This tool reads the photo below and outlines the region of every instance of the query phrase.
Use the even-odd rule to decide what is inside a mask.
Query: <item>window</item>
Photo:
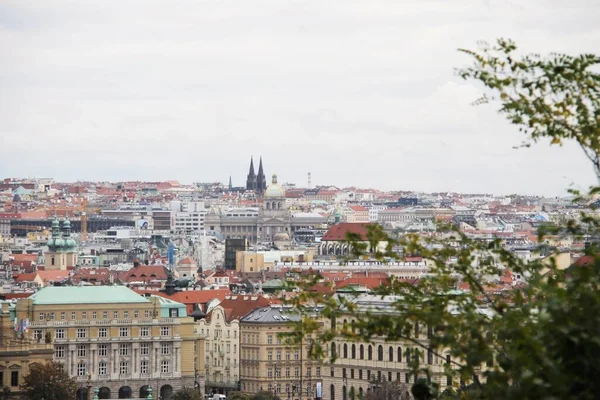
[[[66,318],[66,312],[61,312],[60,317],[61,320],[65,320]]]
[[[161,363],[161,373],[169,373],[170,368],[170,364],[169,360],[162,360]]]
[[[272,335],[268,335],[267,338],[267,344],[273,344],[273,337]]]
[[[267,354],[267,358],[270,362],[273,358],[272,350],[269,350]]]
[[[98,337],[105,338],[107,337],[107,328],[99,328],[98,333]]]
[[[169,317],[173,318],[177,318],[178,316],[178,309],[176,308],[170,308],[169,311]]]
[[[149,335],[149,328],[147,327],[141,327],[140,330],[140,336],[143,337],[148,337]]]
[[[135,319],[139,318],[139,312],[140,311],[136,310],[134,312],[134,317]]]
[[[150,316],[150,312],[149,310],[145,310],[144,314],[145,318],[149,318]]]
[[[123,313],[123,317],[125,318],[129,318],[129,311],[124,311]]]
[[[119,372],[121,375],[125,375],[129,373],[129,362],[127,361],[120,361],[119,366]]]
[[[140,346],[140,354],[146,356],[150,355],[149,354],[149,343],[141,343]]]
[[[55,318],[55,314],[54,312],[50,312],[49,315],[49,320],[54,320]]]
[[[103,311],[103,319],[108,319],[108,311]]]
[[[86,374],[86,364],[84,363],[79,363],[77,366],[77,375],[80,376],[85,376]]]
[[[321,376],[321,368],[322,367],[318,366],[316,368],[316,376],[319,377]]]
[[[119,344],[119,354],[122,356],[128,356],[129,354],[129,344],[124,343],[120,343],[122,344]]]
[[[294,358],[295,360],[299,360],[299,351],[296,350],[294,354]]]
[[[398,347],[397,350],[397,362],[402,362],[402,351],[401,347]]]
[[[308,366],[306,369],[306,375],[307,377],[311,377],[312,373],[312,367]],[[344,370],[345,372],[345,369]]]
[[[352,359],[356,359],[356,345],[354,344],[352,344],[351,353],[351,357]]]
[[[276,359],[280,361],[282,356],[281,351],[279,348],[276,353]]]
[[[98,374],[101,375],[107,375],[107,364],[105,361],[101,361],[99,364],[98,369]]]
[[[65,356],[65,346],[61,345],[57,346],[55,346],[55,358],[64,358]]]
[[[161,342],[161,355],[166,355],[170,354],[171,347],[171,343],[167,342]]]
[[[92,314],[92,319],[95,319],[93,320],[97,319],[97,312],[94,311]]]
[[[71,315],[71,319],[74,320],[76,319],[76,312],[72,312]]]
[[[350,369],[350,378],[353,379],[354,379],[354,369]]]
[[[87,329],[85,328],[77,328],[76,335],[77,338],[87,338]]]
[[[45,319],[45,313],[39,313],[39,320],[42,321]]]
[[[384,346],[380,345],[378,347],[378,361],[383,361],[384,358],[384,354],[383,347]]]
[[[140,363],[140,373],[145,374],[149,373],[148,372],[149,361],[147,360],[141,360]]]
[[[121,327],[120,329],[119,327],[119,337],[129,337],[129,328],[125,327]]]
[[[288,367],[286,367],[285,373],[285,377],[288,378],[290,377],[290,368]]]
[[[102,344],[98,345],[98,355],[101,357],[106,357],[108,353],[108,346],[105,344]]]
[[[118,319],[118,311],[114,311],[113,314],[113,319]]]
[[[271,378],[273,377],[273,371],[271,367],[268,367],[267,371],[267,375],[270,379]]]
[[[37,329],[35,330],[34,331],[34,336],[33,334],[34,339],[39,341],[40,340],[44,337],[43,330]]]
[[[11,386],[19,386],[19,371],[11,371]]]
[[[389,361],[393,361],[393,354],[394,352],[393,347],[390,346],[388,352],[389,354],[388,355]]]
[[[170,327],[166,327],[164,326],[160,328],[160,335],[163,336],[169,336],[170,334]]]
[[[368,360],[372,360],[373,356],[373,349],[371,345],[369,345],[368,350]]]
[[[361,369],[359,369],[358,379],[361,380],[363,379],[363,370]]]
[[[297,379],[299,376],[299,367],[295,367],[294,370],[294,375]]]
[[[80,357],[86,357],[87,355],[87,349],[86,345],[77,345],[77,356]]]
[[[364,358],[364,345],[361,344],[360,346],[360,350],[359,353],[360,357],[359,357],[362,361]]]
[[[85,319],[83,320],[87,319],[87,312],[82,312],[82,319]]]

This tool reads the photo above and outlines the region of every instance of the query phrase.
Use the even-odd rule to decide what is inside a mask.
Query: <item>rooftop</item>
[[[30,297],[36,305],[53,304],[95,304],[118,303],[148,303],[149,300],[141,296],[132,290],[124,286],[83,286],[71,287],[67,286],[57,287],[52,286],[41,289]]]

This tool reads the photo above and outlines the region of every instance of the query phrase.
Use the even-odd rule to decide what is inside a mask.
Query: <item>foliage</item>
[[[192,388],[183,388],[175,393],[172,397],[172,400],[203,400],[203,397],[200,391],[196,390]]]
[[[230,392],[227,397],[228,399],[229,400],[251,400],[251,397],[247,394],[243,392],[235,391],[237,392]]]
[[[32,366],[28,375],[24,377],[24,381],[20,388],[25,392],[27,400],[61,400],[75,398],[77,389],[77,382],[67,374],[62,368],[62,364],[53,361],[45,364],[36,364]]]
[[[382,380],[381,382],[377,381],[373,381],[371,384],[372,390],[368,392],[364,396],[364,400],[410,400],[409,389],[404,385],[396,381],[392,381]],[[351,393],[349,397],[350,400],[354,400]]]
[[[280,397],[269,391],[261,391],[252,396],[252,400],[281,400]]]
[[[582,148],[587,158],[591,161],[597,176],[600,180],[600,75],[592,70],[600,63],[600,57],[593,54],[584,54],[577,56],[554,54],[544,58],[537,54],[519,57],[515,54],[517,47],[513,41],[500,39],[495,46],[489,46],[483,43],[479,52],[460,49],[474,59],[474,66],[459,70],[458,74],[463,78],[479,81],[492,90],[492,94],[486,94],[476,103],[485,103],[491,100],[498,100],[501,104],[500,113],[502,113],[534,142],[543,139],[550,139],[551,144],[560,145],[566,140],[573,140]],[[530,142],[525,142],[524,146],[529,146]]]
[[[298,342],[308,335],[315,337],[309,356],[335,361],[337,354],[332,343],[336,338],[369,343],[374,336],[410,344],[404,350],[412,373],[422,378],[432,376],[432,358],[445,360],[444,371],[455,387],[440,394],[429,379],[420,379],[410,388],[415,399],[454,398],[502,399],[596,399],[600,389],[600,326],[600,254],[594,240],[589,240],[584,253],[594,260],[586,267],[558,268],[556,250],[544,248],[550,257],[525,261],[514,255],[500,239],[486,240],[475,239],[451,226],[439,227],[437,236],[404,235],[396,244],[380,228],[371,233],[367,245],[356,237],[348,237],[355,258],[367,256],[376,260],[386,260],[394,246],[399,246],[401,254],[418,254],[431,262],[430,274],[416,283],[393,279],[375,293],[390,299],[393,313],[375,309],[358,312],[353,296],[323,296],[310,289],[322,279],[315,274],[298,283],[303,290],[291,303],[305,315],[289,339]],[[464,78],[478,80],[497,93],[502,106],[500,111],[527,133],[531,141],[549,137],[554,145],[569,139],[576,141],[583,149],[600,179],[600,115],[598,109],[598,76],[588,69],[598,63],[598,58],[589,54],[577,57],[553,55],[548,60],[537,56],[527,56],[517,60],[512,57],[516,47],[512,42],[499,40],[497,48],[484,48],[483,53],[467,52],[475,58],[475,66],[459,71]],[[593,239],[600,238],[600,222],[592,216],[583,214],[561,226],[539,229],[538,243],[543,243],[547,234]],[[502,291],[492,289],[506,270],[523,277],[524,283]],[[354,320],[352,325],[339,325],[339,319],[350,314]],[[375,240],[388,242],[385,253],[377,251]],[[319,309],[319,319],[314,316],[314,309]],[[329,319],[331,324],[318,323]],[[592,195],[600,191],[592,188]]]

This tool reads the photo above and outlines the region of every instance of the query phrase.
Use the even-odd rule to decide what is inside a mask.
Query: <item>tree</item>
[[[228,395],[228,400],[251,400],[251,398],[248,394],[241,392],[238,391],[234,392],[230,392]]]
[[[281,400],[280,397],[269,391],[261,391],[252,396],[252,400]]]
[[[310,356],[335,359],[335,352],[327,352],[329,342],[338,337],[367,342],[374,336],[411,343],[409,352],[411,373],[430,376],[430,364],[422,361],[431,354],[446,360],[445,374],[462,384],[439,395],[429,379],[419,379],[410,390],[416,399],[444,398],[513,399],[596,399],[600,390],[600,321],[600,260],[597,242],[600,237],[600,221],[582,212],[578,218],[556,227],[542,227],[538,232],[538,244],[549,234],[589,239],[585,253],[592,261],[586,266],[559,270],[556,260],[559,251],[550,249],[549,258],[525,261],[515,256],[498,238],[484,241],[471,237],[454,226],[440,227],[437,237],[425,237],[409,233],[396,242],[378,230],[370,236],[389,243],[384,254],[372,251],[376,246],[365,247],[355,236],[348,239],[356,257],[366,254],[377,260],[385,260],[391,248],[399,245],[402,254],[418,254],[431,261],[430,275],[414,283],[393,279],[375,293],[392,300],[393,311],[358,313],[351,297],[325,297],[307,289],[291,302],[305,315],[292,338],[315,333],[319,339],[313,342]],[[527,134],[526,145],[547,138],[553,146],[571,139],[580,145],[600,180],[600,103],[598,99],[600,76],[589,69],[599,63],[599,58],[593,55],[573,57],[565,55],[514,57],[516,47],[512,41],[499,40],[496,47],[484,46],[482,52],[464,51],[475,59],[474,66],[458,71],[462,77],[479,81],[492,90],[478,104],[496,100],[501,103],[500,112]],[[492,278],[502,276],[507,269],[524,277],[527,282],[500,294],[487,289],[494,285]],[[313,316],[315,307],[321,307],[320,316],[334,321],[342,315],[354,314],[354,329],[321,328]],[[305,290],[321,280],[315,275],[300,284]],[[428,341],[416,339],[413,332],[428,328]],[[600,189],[594,187],[589,194],[600,193]]]
[[[27,400],[59,400],[76,398],[77,385],[76,381],[67,374],[62,368],[62,364],[53,361],[45,364],[36,364],[32,366],[28,375],[24,377],[24,381],[20,388],[25,392]]]
[[[172,400],[203,400],[203,397],[200,391],[198,391],[192,388],[185,388],[178,391],[172,396]]]
[[[381,381],[372,381],[370,385],[372,389],[364,396],[364,400],[408,400],[410,399],[408,387],[396,381],[391,381],[383,380]],[[353,400],[351,392],[349,398]]]

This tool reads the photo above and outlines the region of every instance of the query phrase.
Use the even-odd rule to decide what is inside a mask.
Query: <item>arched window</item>
[[[359,352],[360,357],[359,357],[362,361],[364,358],[364,344],[363,346],[361,343]]]
[[[351,353],[351,357],[352,359],[356,359],[356,345],[354,344],[352,344]]]
[[[335,387],[332,383],[330,386],[330,400],[335,400]]]
[[[373,349],[371,345],[369,345],[368,350],[368,360],[372,360],[373,358]]]
[[[344,342],[343,349],[343,358],[348,358],[348,345],[345,343]]]
[[[388,354],[389,358],[388,356],[390,362],[392,362],[394,357],[393,358],[394,354],[394,350],[392,346],[390,346],[389,349],[388,353],[390,354]]]
[[[363,398],[363,391],[362,387],[359,387],[359,400],[362,400]]]
[[[398,347],[397,350],[397,362],[402,362],[402,351],[401,347]]]
[[[410,361],[410,355],[411,349],[409,348],[407,348],[405,354],[406,362],[409,363]]]
[[[331,345],[331,358],[335,359],[336,357],[336,347],[335,343],[332,342]]]
[[[355,388],[353,387],[351,387],[349,393],[350,400],[357,400],[355,399],[356,397]]]
[[[380,345],[378,347],[378,361],[383,361],[384,358],[384,354],[383,347],[384,346]]]
[[[120,388],[118,392],[118,398],[121,399],[127,399],[131,398],[132,394],[132,391],[130,387],[128,386],[124,386]]]
[[[355,320],[352,320],[351,323],[351,328],[353,333],[357,332],[356,331],[356,324]]]
[[[415,332],[415,338],[418,338],[419,334],[419,326],[418,322],[416,323],[415,324],[414,330]]]
[[[343,400],[347,400],[347,389],[345,385],[342,388],[342,398]]]

